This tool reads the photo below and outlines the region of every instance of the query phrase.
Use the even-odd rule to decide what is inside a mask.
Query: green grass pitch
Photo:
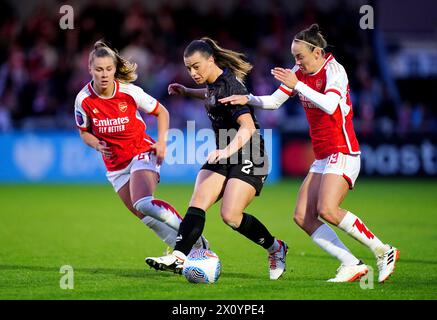
[[[341,284],[326,283],[334,275],[339,263],[320,249],[291,220],[300,180],[286,180],[278,184],[266,185],[261,196],[255,200],[247,210],[265,223],[274,235],[286,241],[290,247],[285,275],[278,281],[269,281],[266,252],[225,225],[220,219],[217,204],[207,213],[205,233],[213,250],[220,256],[223,271],[217,284],[211,285],[189,284],[183,276],[149,269],[144,263],[144,257],[164,254],[166,246],[136,218],[125,209],[109,185],[0,185],[0,299],[158,299],[167,300],[190,299],[263,299],[437,299],[437,180],[360,179],[355,190],[348,195],[343,206],[358,215],[381,240],[397,246],[401,252],[394,275],[384,284],[378,284],[375,259],[369,250],[339,230],[335,230],[352,252],[374,269],[374,287],[367,289],[360,288],[360,282]],[[183,215],[192,191],[193,185],[160,185],[155,196],[170,201]],[[74,290],[62,290],[59,285],[62,275],[59,268],[64,265],[72,265],[74,272]]]

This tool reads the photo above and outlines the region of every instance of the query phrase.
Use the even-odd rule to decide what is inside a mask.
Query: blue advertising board
[[[100,154],[83,143],[76,131],[63,132],[41,132],[33,133],[17,132],[0,135],[0,183],[45,183],[49,182],[64,183],[90,182],[95,183],[106,183],[105,168]],[[170,130],[168,146],[166,159],[161,169],[161,183],[194,183],[197,172],[204,162],[209,151],[214,149],[214,141],[211,130],[202,129],[195,131]],[[279,135],[271,130],[265,130],[264,135],[266,143],[266,149],[269,155],[271,170],[267,182],[276,182],[280,176],[280,163],[279,154],[280,146]],[[152,133],[152,137],[157,136]]]

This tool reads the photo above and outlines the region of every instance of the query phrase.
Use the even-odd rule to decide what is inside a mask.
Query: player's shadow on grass
[[[422,260],[417,259],[413,259],[403,258],[401,252],[401,255],[397,263],[406,264],[422,264],[437,265],[437,260],[421,259]],[[301,258],[320,259],[328,259],[336,262],[338,261],[332,258],[332,257],[328,255],[308,254],[300,254],[298,253],[294,256],[296,257],[295,259]],[[368,255],[362,255],[363,260],[364,262],[369,261],[366,263],[371,264],[372,259],[374,262],[375,258],[373,255],[366,254]]]
[[[169,272],[150,272],[147,270],[154,271],[146,267],[143,269],[137,269],[115,268],[81,268],[79,267],[75,269],[73,265],[73,269],[75,273],[86,273],[96,275],[100,274],[105,275],[109,274],[121,277],[135,278],[139,278],[144,279],[145,276],[155,278],[162,278],[170,276],[173,276],[173,274]],[[59,268],[57,267],[33,266],[15,265],[0,265],[0,271],[15,270],[23,270],[41,272],[48,272],[59,273]]]
[[[265,277],[269,275],[267,274],[259,274],[259,275],[247,273],[231,272],[222,272],[221,275],[222,276],[226,277],[228,279],[232,279],[232,278],[236,280],[247,279],[249,279],[262,280],[267,278]]]
[[[153,278],[166,278],[170,276],[175,276],[170,272],[162,272],[147,268],[141,269],[112,268],[81,268],[79,267],[75,269],[73,265],[73,269],[75,273],[86,273],[96,275],[108,275],[106,274],[114,275],[119,277],[138,278],[144,279],[144,277]],[[57,267],[34,266],[16,265],[0,265],[0,271],[15,270],[23,270],[39,272],[44,272],[59,273],[59,268]],[[230,272],[222,272],[227,278],[244,279],[253,279],[257,280],[265,278],[265,275],[256,275],[248,273]]]

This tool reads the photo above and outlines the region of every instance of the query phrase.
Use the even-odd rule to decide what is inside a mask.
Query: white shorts
[[[117,192],[129,181],[131,173],[140,170],[148,170],[156,172],[159,176],[160,170],[160,165],[157,165],[157,159],[155,154],[151,152],[146,152],[138,155],[134,157],[126,168],[116,171],[108,171],[106,174],[107,178],[112,185],[115,191]]]
[[[360,155],[354,155],[339,153],[335,153],[323,159],[317,160],[314,161],[309,171],[309,172],[320,173],[325,174],[330,173],[338,175],[343,176],[349,185],[350,189],[352,189],[359,174],[360,168]]]

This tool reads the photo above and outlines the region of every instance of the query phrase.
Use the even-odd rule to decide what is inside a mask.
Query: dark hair
[[[227,68],[231,70],[240,81],[244,82],[245,78],[252,68],[252,65],[244,59],[246,58],[244,54],[220,47],[217,42],[207,37],[204,37],[199,40],[194,40],[188,45],[184,51],[184,57],[188,57],[192,55],[196,52],[199,52],[208,59],[211,55],[214,57],[215,63],[218,67],[222,69]]]
[[[327,46],[327,42],[324,37],[321,33],[318,24],[312,24],[310,27],[301,31],[294,37],[294,41],[300,41],[308,45],[312,51],[315,47],[320,47],[323,51]]]
[[[116,71],[114,77],[121,82],[128,83],[136,80],[137,78],[136,70],[137,66],[136,63],[132,63],[126,59],[119,55],[118,51],[112,48],[102,40],[98,40],[94,45],[94,47],[89,56],[89,66],[93,62],[94,58],[99,57],[106,57],[108,56],[112,58],[116,67]]]

